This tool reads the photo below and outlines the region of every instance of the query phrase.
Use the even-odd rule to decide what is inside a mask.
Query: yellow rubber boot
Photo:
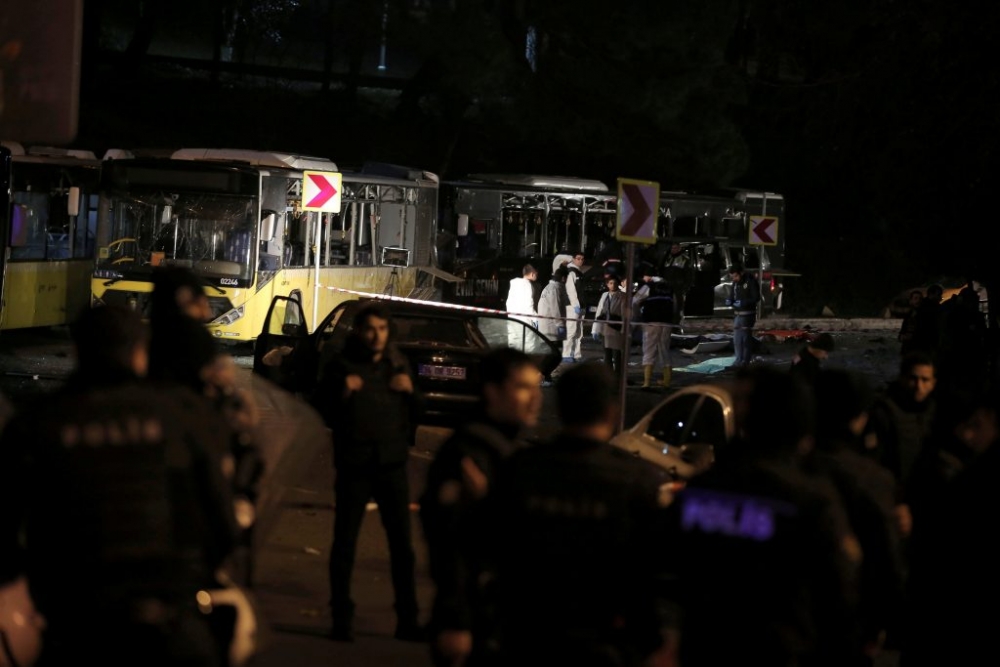
[[[653,369],[653,365],[643,365],[644,377],[644,381],[641,388],[650,388],[651,386]]]
[[[662,387],[669,387],[672,375],[672,367],[667,366],[663,368],[663,374]]]

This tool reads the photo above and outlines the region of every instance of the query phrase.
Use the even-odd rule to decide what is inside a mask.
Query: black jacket
[[[428,471],[426,487],[420,501],[420,517],[429,552],[430,572],[436,590],[430,626],[435,629],[476,629],[477,636],[491,631],[491,618],[493,603],[488,581],[494,571],[492,555],[488,546],[491,526],[485,516],[485,495],[492,492],[498,470],[506,458],[528,444],[517,438],[517,429],[493,422],[482,416],[459,427],[440,447]],[[462,460],[469,459],[486,478],[485,489],[472,488],[471,483],[463,473]]]
[[[333,433],[334,466],[399,465],[407,461],[409,448],[414,442],[418,413],[422,405],[422,399],[417,390],[414,379],[414,393],[403,393],[391,390],[389,386],[393,376],[400,373],[407,374],[413,379],[408,360],[391,345],[378,362],[372,361],[371,354],[358,339],[350,337],[341,354],[331,357],[322,371],[318,385],[312,397],[312,403]],[[350,375],[359,375],[363,381],[362,390],[345,394],[346,378]]]
[[[229,427],[198,397],[183,388],[166,388],[123,375],[93,383],[76,375],[63,390],[39,400],[12,419],[0,443],[0,502],[5,560],[12,545],[10,532],[23,522],[27,568],[37,606],[56,623],[143,597],[154,597],[169,603],[189,606],[197,589],[215,584],[214,573],[233,548],[238,533],[230,488],[223,476],[220,454],[225,450]]]
[[[502,470],[492,504],[498,516],[496,539],[499,603],[503,643],[502,651],[513,664],[593,664],[596,655],[613,652],[622,665],[638,664],[661,644],[660,569],[665,561],[664,496],[660,491],[663,480],[652,465],[606,443],[562,435],[552,442],[522,450],[510,457]]]

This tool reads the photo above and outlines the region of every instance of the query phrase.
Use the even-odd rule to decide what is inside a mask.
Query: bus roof
[[[436,185],[440,183],[440,179],[438,175],[432,172],[416,168],[388,163],[369,161],[364,163],[360,171],[354,169],[352,173],[373,176],[379,176],[406,181],[427,181],[432,182]]]
[[[346,171],[341,173],[343,181],[347,183],[379,185],[385,185],[401,187],[419,187],[438,188],[438,182],[435,176],[429,172],[422,172],[432,177],[430,178],[422,177],[410,180],[378,175],[369,174],[361,172]]]
[[[294,155],[283,153],[237,149],[185,148],[173,152],[170,157],[177,160],[239,162],[246,163],[254,166],[335,172],[339,170],[333,161],[324,158]]]
[[[84,150],[41,146],[32,146],[25,150],[24,146],[18,142],[8,141],[2,141],[0,143],[10,151],[12,156],[20,157],[25,156],[65,158],[72,160],[97,160],[96,156],[93,152]]]
[[[482,185],[518,188],[570,191],[578,191],[600,193],[609,193],[609,188],[605,183],[596,180],[571,177],[555,176],[502,174],[470,174],[467,181],[454,182],[455,185],[466,186]]]

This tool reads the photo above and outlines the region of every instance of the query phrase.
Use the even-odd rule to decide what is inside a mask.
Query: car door
[[[549,375],[559,365],[561,358],[561,347],[533,327],[515,319],[497,315],[479,315],[476,319],[476,327],[483,337],[490,349],[509,347],[520,350],[532,357],[539,368],[545,375]]]
[[[311,390],[315,379],[315,364],[316,358],[314,342],[307,332],[306,320],[300,302],[296,299],[275,295],[267,312],[262,329],[255,342],[253,372],[294,393],[301,393]]]

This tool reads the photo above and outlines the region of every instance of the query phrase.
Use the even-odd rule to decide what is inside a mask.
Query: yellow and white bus
[[[217,338],[231,342],[247,342],[257,338],[274,295],[291,297],[300,302],[312,328],[334,305],[357,296],[341,290],[431,299],[435,290],[435,278],[445,274],[434,269],[439,177],[429,172],[392,165],[370,164],[355,172],[341,173],[335,163],[327,159],[286,154],[228,149],[179,149],[167,157],[137,157],[125,151],[108,151],[102,171],[102,200],[97,229],[98,254],[91,284],[93,304],[122,304],[148,314],[153,268],[162,265],[188,266],[204,279],[214,318],[207,326]],[[318,172],[335,185],[338,173],[342,179],[340,212],[313,211],[303,204],[304,177]],[[290,319],[285,324],[304,324]]]
[[[73,319],[90,302],[89,279],[93,267],[98,204],[98,191],[101,162],[89,151],[34,147],[26,149],[16,142],[4,142],[0,147],[0,221],[2,244],[0,255],[0,329],[7,330],[64,325]]]

